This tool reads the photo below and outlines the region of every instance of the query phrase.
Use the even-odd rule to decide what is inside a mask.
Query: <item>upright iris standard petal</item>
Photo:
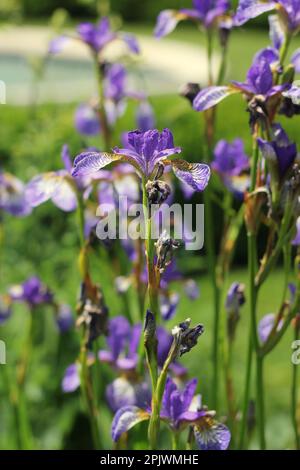
[[[141,422],[149,419],[149,414],[145,411],[136,406],[126,406],[118,410],[113,419],[111,433],[113,441],[117,442],[123,433],[129,430],[137,424]]]
[[[239,92],[233,88],[229,86],[212,86],[202,90],[198,93],[194,99],[193,104],[193,108],[197,111],[204,111],[214,106],[232,94]]]
[[[212,419],[204,419],[200,422],[201,423],[193,427],[195,439],[198,448],[202,450],[226,450],[229,446],[231,438],[231,434],[227,426]]]
[[[176,159],[172,161],[172,168],[177,178],[183,181],[188,184],[196,191],[203,191],[206,187],[209,181],[210,177],[210,168],[208,165],[199,163],[189,163],[183,160]]]

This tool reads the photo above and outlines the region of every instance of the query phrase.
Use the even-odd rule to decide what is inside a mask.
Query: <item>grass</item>
[[[38,274],[53,290],[58,300],[69,304],[75,308],[79,279],[77,268],[78,239],[75,214],[63,214],[49,202],[37,208],[30,216],[18,220],[4,214],[2,222],[4,236],[1,247],[1,293],[11,284],[21,282],[31,274]],[[89,446],[87,424],[82,414],[78,412],[79,399],[78,394],[62,395],[60,384],[64,370],[76,357],[78,349],[78,338],[74,332],[64,337],[58,335],[51,310],[45,309],[37,312],[37,329],[34,352],[26,391],[35,439],[35,448],[81,448]],[[79,153],[80,149],[88,145],[101,145],[96,139],[84,140],[74,132],[73,119],[75,104],[63,105],[40,105],[35,111],[27,108],[6,106],[1,107],[0,146],[1,167],[26,181],[37,173],[61,168],[60,153],[63,143],[69,142],[72,155]],[[182,362],[190,367],[191,375],[199,376],[199,388],[206,403],[210,403],[210,393],[212,322],[213,311],[211,286],[205,272],[205,257],[201,254],[181,256],[180,261],[184,271],[195,276],[201,286],[201,298],[193,303],[182,296],[177,318],[168,323],[168,328],[179,320],[191,316],[205,325],[206,331],[197,349],[183,358]],[[292,446],[292,431],[289,414],[290,410],[291,348],[292,334],[289,330],[284,339],[266,361],[267,431],[269,447],[284,448]],[[203,127],[202,116],[192,112],[189,104],[176,95],[151,98],[156,112],[158,128],[168,127],[173,130],[176,144],[182,146],[184,158],[197,162],[202,159],[202,139]],[[232,97],[219,106],[217,138],[231,139],[242,136],[249,154],[251,147],[245,104],[240,97]],[[15,308],[12,318],[0,328],[0,338],[7,342],[7,363],[5,373],[13,377],[16,361],[22,351],[29,314],[21,304]],[[231,60],[229,71],[230,78],[243,78],[253,52],[266,43],[266,35],[259,32],[250,35],[242,30],[238,38],[233,38],[230,54]],[[98,246],[99,257],[93,258],[93,269],[96,277],[103,285],[104,293],[112,316],[124,312],[124,305],[113,289],[113,277],[111,273],[111,253]],[[239,401],[242,393],[249,319],[248,303],[243,308],[234,353],[234,379]],[[272,273],[260,296],[258,311],[260,317],[266,313],[275,312],[281,297],[282,271],[278,269]],[[0,413],[4,421],[0,429],[0,449],[13,448],[15,444],[12,415],[7,404],[6,379],[0,381]],[[245,239],[241,236],[234,268],[227,283],[234,281],[247,282],[245,267]],[[134,108],[129,106],[124,117],[120,120],[114,141],[117,145],[121,130],[134,128]],[[299,116],[291,120],[281,119],[291,138],[298,140]],[[193,42],[198,39],[195,30],[178,28],[173,38]],[[109,429],[111,416],[108,411],[103,411],[104,426]],[[151,33],[143,27],[134,26],[131,30]],[[105,370],[105,377],[109,380],[114,376],[109,370]],[[110,443],[108,432],[104,441],[108,447]],[[181,291],[182,286],[175,284],[174,289]],[[220,224],[220,218],[216,212],[216,223]],[[220,412],[225,410],[223,402]],[[199,34],[199,44],[203,38]],[[4,367],[0,371],[4,375]]]

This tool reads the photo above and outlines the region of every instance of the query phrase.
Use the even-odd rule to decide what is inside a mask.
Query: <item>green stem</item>
[[[256,375],[256,379],[257,407],[258,427],[260,447],[261,450],[266,450],[265,425],[265,412],[264,395],[263,372],[263,363],[264,359],[257,354],[256,357],[256,368],[257,366]]]
[[[180,435],[178,431],[174,430],[171,431],[172,441],[172,450],[179,450],[180,439]]]
[[[297,416],[298,412],[298,408],[297,403],[298,405],[297,394],[297,371],[299,366],[297,363],[293,363],[292,370],[292,377],[291,400],[291,414],[294,433],[295,439],[295,448],[300,451],[300,438],[298,418]],[[294,337],[295,341],[299,339],[298,337],[300,329],[299,327],[297,327],[299,321],[297,318],[297,323],[295,327],[294,333]]]
[[[244,391],[244,395],[242,411],[242,419],[240,433],[239,450],[245,450],[245,442],[247,423],[248,410],[250,398],[251,377],[253,357],[252,334],[252,330],[250,329],[249,337],[248,342],[247,361],[246,368],[246,374]]]
[[[109,125],[105,107],[104,85],[103,82],[104,77],[101,68],[101,63],[98,58],[98,54],[93,54],[93,56],[95,67],[95,71],[98,87],[99,106],[98,111],[100,126],[104,141],[105,149],[106,151],[110,151],[111,147],[111,130]]]

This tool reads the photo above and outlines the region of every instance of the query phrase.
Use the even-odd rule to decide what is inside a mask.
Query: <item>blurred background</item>
[[[154,108],[157,128],[169,127],[174,133],[176,145],[180,145],[187,160],[201,161],[203,124],[201,115],[193,112],[188,102],[179,96],[178,90],[187,82],[197,82],[205,86],[207,73],[204,35],[192,24],[180,24],[174,33],[158,42],[152,35],[157,15],[164,8],[190,7],[190,0],[44,0],[0,0],[0,79],[6,83],[6,104],[0,106],[0,168],[10,172],[25,181],[42,172],[61,168],[61,147],[68,142],[73,157],[86,146],[99,146],[98,137],[84,138],[74,130],[74,113],[79,102],[89,99],[96,90],[91,61],[85,47],[71,43],[61,55],[48,58],[47,53],[49,41],[62,31],[72,33],[79,21],[96,21],[99,16],[109,14],[115,27],[136,34],[141,46],[141,56],[127,62],[131,86],[145,90]],[[28,217],[21,219],[5,215],[2,221],[0,283],[0,294],[10,285],[21,281],[36,273],[54,291],[59,301],[75,306],[79,277],[77,273],[77,251],[78,241],[75,215],[61,212],[49,202],[39,207]],[[43,309],[27,387],[28,401],[37,448],[89,448],[88,427],[84,417],[78,411],[78,395],[63,395],[60,386],[64,370],[77,357],[78,339],[74,332],[63,337],[58,334],[50,311]],[[267,389],[267,431],[270,444],[274,449],[291,446],[292,435],[289,414],[290,349],[291,333],[285,339],[267,361],[266,373]],[[212,312],[212,291],[206,272],[205,256],[202,250],[197,256],[179,256],[179,262],[185,272],[200,283],[201,297],[193,304],[185,298],[181,301],[177,318],[185,318],[193,312],[206,328],[198,355],[189,357],[191,371],[199,376],[201,392],[205,402],[209,401],[210,359]],[[0,448],[15,448],[14,437],[11,433],[12,417],[7,406],[6,374],[13,373],[13,366],[22,350],[22,332],[26,325],[26,308],[18,305],[11,320],[0,326],[0,338],[7,342],[8,366],[0,369]],[[269,44],[267,20],[263,16],[231,34],[226,79],[243,80],[256,51]],[[220,105],[217,122],[217,137],[231,140],[237,137],[244,138],[246,150],[251,152],[251,141],[245,104],[240,97],[232,97]],[[104,252],[100,272],[96,260],[94,268],[100,279],[112,315],[122,314],[122,303],[112,290],[113,280],[109,275],[110,255]],[[234,358],[235,381],[240,392],[243,382],[248,308],[246,304],[243,313]],[[259,312],[261,316],[277,308],[281,291],[281,273],[278,269],[264,288],[259,304]],[[246,254],[245,233],[239,239],[233,270],[228,280],[228,285],[235,280],[245,283],[247,276],[245,268]],[[118,146],[121,132],[135,128],[134,110],[130,102],[116,128],[114,143]],[[290,136],[299,141],[299,116],[291,120],[281,119]],[[221,213],[215,208],[216,234],[221,220]],[[104,415],[109,430],[111,415],[107,410]],[[215,46],[214,59],[217,67],[219,56]],[[300,45],[299,40],[295,39],[292,50]],[[110,50],[112,55],[121,51]]]

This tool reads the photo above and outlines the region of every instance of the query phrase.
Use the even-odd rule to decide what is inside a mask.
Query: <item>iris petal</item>
[[[124,432],[126,432],[137,424],[141,422],[149,419],[149,415],[146,411],[142,410],[136,406],[125,406],[118,410],[113,419],[111,431],[112,439],[116,442]]]

